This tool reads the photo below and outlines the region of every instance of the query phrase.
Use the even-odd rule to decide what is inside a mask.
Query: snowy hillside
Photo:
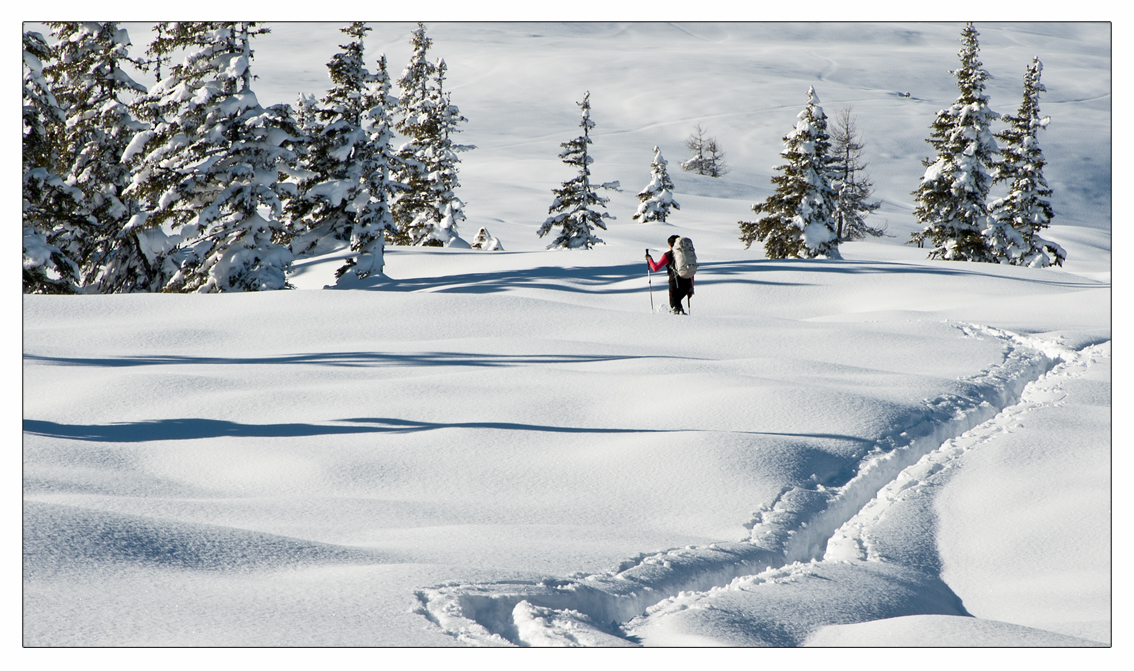
[[[465,240],[485,226],[505,251],[387,247],[385,277],[335,282],[343,248],[295,263],[292,290],[242,294],[23,296],[23,644],[31,646],[981,646],[1095,646],[1111,644],[1111,36],[1106,23],[977,24],[993,110],[1015,112],[1025,66],[1037,55],[1044,63],[1042,109],[1053,120],[1041,136],[1057,219],[1044,235],[1068,250],[1065,267],[1049,269],[935,261],[905,242],[918,227],[911,212],[933,114],[952,101],[960,24],[436,24],[427,24],[436,55],[447,61],[453,101],[468,119],[458,140],[478,147],[460,156]],[[767,260],[757,245],[744,250],[737,225],[770,193],[779,151],[813,85],[828,114],[853,104],[880,208],[871,218],[892,236],[841,245],[843,260]],[[560,144],[576,136],[583,92],[590,91],[595,182],[620,181],[603,244],[590,251],[549,251],[535,232],[571,169],[557,160]],[[284,23],[255,43],[256,95],[265,106],[327,89],[326,64],[341,42],[340,25]],[[688,318],[665,314],[666,275],[647,275],[642,249],[658,257],[674,232],[694,239],[701,263]],[[669,161],[679,209],[666,225],[633,223],[656,145]],[[721,141],[730,171],[719,179],[681,171],[685,140],[698,122]],[[384,52],[395,75],[408,56],[411,24],[375,24],[367,42],[368,60]],[[146,25],[127,24],[138,52],[149,38]]]

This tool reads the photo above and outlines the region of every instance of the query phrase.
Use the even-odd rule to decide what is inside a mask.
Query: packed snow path
[[[819,560],[876,560],[868,551],[868,521],[898,493],[915,486],[964,452],[964,447],[1012,422],[1014,416],[1036,406],[1038,392],[1025,394],[1060,363],[1062,377],[1096,361],[1102,346],[1095,345],[1078,354],[1057,344],[985,327],[965,325],[961,328],[971,337],[994,337],[1005,345],[1004,361],[965,381],[966,393],[938,397],[926,402],[923,414],[912,424],[895,428],[892,434],[877,442],[851,478],[840,486],[793,487],[782,492],[773,505],[760,509],[746,526],[752,531],[749,540],[680,548],[632,559],[610,572],[528,583],[509,582],[446,585],[418,591],[419,613],[463,643],[477,645],[633,645],[651,630],[650,618],[683,611],[706,594],[723,588],[742,589],[746,575],[749,584],[775,581],[817,569],[799,568],[776,571],[784,566]],[[967,615],[959,600],[933,571],[892,563],[872,567],[877,579],[891,588],[900,584],[909,606],[877,610],[875,619],[921,613]],[[728,644],[799,645],[803,639],[786,635],[761,637],[761,628]],[[824,624],[844,623],[836,609],[805,623],[804,632]],[[669,635],[665,644],[704,644],[693,638],[676,641]],[[917,539],[932,546],[933,536]],[[834,567],[826,572],[854,569]]]

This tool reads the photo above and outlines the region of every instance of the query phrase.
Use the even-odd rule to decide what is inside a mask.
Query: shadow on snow
[[[340,420],[343,424],[282,423],[278,424],[247,424],[229,421],[199,418],[176,418],[105,424],[66,424],[41,420],[23,419],[23,429],[26,434],[55,438],[101,442],[127,443],[172,440],[208,439],[222,437],[261,438],[296,437],[375,433],[410,433],[443,429],[481,429],[585,434],[642,434],[700,432],[716,432],[703,429],[654,429],[558,426],[503,422],[450,422],[442,423],[390,418],[355,418]],[[742,431],[727,431],[723,433],[846,441],[870,443],[866,438],[841,435]]]
[[[391,291],[485,294],[521,289],[534,289],[615,295],[647,292],[648,286],[619,286],[645,277],[644,263],[632,264],[601,266],[543,266],[532,268],[429,277],[396,279],[381,275],[362,280],[350,279],[333,288]],[[810,283],[777,279],[767,274],[781,272],[868,275],[919,275],[988,277],[1071,288],[1100,285],[1098,283],[1069,276],[1040,279],[1033,277],[1015,277],[984,271],[982,264],[989,269],[1000,267],[995,265],[957,262],[941,262],[935,265],[892,262],[842,261],[814,259],[810,260],[757,260],[701,263],[696,280],[699,285],[727,284],[805,286]],[[660,272],[656,276],[664,283],[667,274]]]
[[[398,366],[441,366],[508,367],[513,366],[591,363],[643,359],[679,359],[684,357],[659,355],[543,354],[505,354],[442,352],[329,352],[261,357],[214,357],[183,355],[128,356],[120,357],[59,357],[25,354],[24,360],[57,365],[107,367],[121,367],[182,364],[205,365],[309,364],[318,365],[361,367]]]

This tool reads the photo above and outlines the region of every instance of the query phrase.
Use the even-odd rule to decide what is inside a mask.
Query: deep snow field
[[[458,140],[478,147],[461,156],[466,241],[485,226],[506,251],[387,247],[385,278],[334,283],[342,249],[296,263],[293,291],[221,295],[23,297],[23,645],[28,646],[1055,646],[1112,644],[1111,391],[1111,33],[1107,23],[977,24],[993,110],[1016,113],[1024,68],[1034,55],[1044,62],[1041,108],[1053,121],[1041,136],[1057,219],[1045,235],[1069,251],[1064,268],[1036,269],[932,261],[904,242],[916,228],[911,209],[932,116],[957,96],[952,76],[962,24],[435,24],[426,24],[435,56],[447,60],[453,100],[469,120]],[[843,261],[773,261],[739,243],[737,225],[770,191],[781,142],[805,103],[813,85],[828,115],[853,105],[888,237],[842,245]],[[604,245],[589,251],[547,251],[537,234],[556,186],[573,175],[557,158],[560,143],[579,135],[577,101],[591,91],[595,181],[620,180]],[[256,44],[257,95],[265,105],[325,91],[327,61],[345,37],[328,24],[279,24]],[[702,264],[688,318],[650,311],[665,304],[665,274],[647,277],[643,248],[658,256],[673,232],[693,238]],[[637,225],[632,219],[656,144],[668,160],[681,207],[668,224]],[[731,172],[717,180],[680,171],[685,139],[697,122],[721,141]],[[395,78],[409,55],[410,24],[372,24],[367,63],[384,51]],[[149,40],[145,25],[128,24],[138,54]]]

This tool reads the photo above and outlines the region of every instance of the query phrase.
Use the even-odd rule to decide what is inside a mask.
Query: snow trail
[[[823,560],[876,560],[882,555],[872,542],[869,528],[886,516],[890,509],[927,488],[937,486],[966,452],[994,439],[997,435],[1010,432],[1023,421],[1025,415],[1042,408],[1059,405],[1067,398],[1060,384],[1066,379],[1082,376],[1090,366],[1109,356],[1110,341],[1060,355],[1057,364],[1043,376],[1025,387],[1018,403],[1005,408],[993,418],[954,438],[945,441],[940,448],[927,454],[880,489],[876,496],[830,538]]]
[[[923,410],[879,439],[860,461],[856,473],[840,486],[829,488],[817,482],[811,486],[786,488],[772,504],[763,506],[745,526],[751,530],[747,540],[680,548],[638,556],[603,574],[575,574],[565,579],[467,584],[451,583],[415,591],[418,603],[414,610],[457,640],[468,645],[617,645],[634,641],[621,626],[666,599],[727,586],[736,579],[797,563],[823,559],[829,540],[875,500],[880,491],[898,481],[907,469],[967,432],[997,417],[1005,409],[1022,402],[1026,386],[1048,374],[1058,363],[1075,359],[1076,353],[1056,343],[977,325],[961,324],[957,326],[968,337],[998,339],[1004,346],[1004,360],[962,381],[962,393],[943,395],[925,402]]]
[[[947,645],[972,646],[972,633],[999,628],[1007,645],[1108,646],[1110,627],[1099,627],[1082,606],[1077,609],[1067,599],[1049,609],[1028,596],[1022,599],[1011,591],[989,599],[966,575],[976,558],[986,579],[1005,577],[993,568],[1005,558],[1004,548],[969,548],[974,554],[967,562],[951,549],[952,571],[946,576],[946,547],[942,548],[939,503],[956,476],[974,465],[965,455],[974,448],[989,446],[987,457],[1012,449],[1012,434],[1023,429],[1023,448],[1041,462],[1052,454],[1029,438],[1063,406],[1084,409],[1080,379],[1098,379],[1097,367],[1109,364],[1109,341],[1064,353],[1052,370],[1025,387],[1019,402],[1007,407],[990,420],[933,450],[890,482],[828,541],[823,557],[739,578],[725,587],[668,598],[625,626],[644,645],[727,645],[750,646],[855,645],[941,646],[938,627],[911,624],[934,622],[933,617],[949,617],[947,630],[968,631],[970,638],[954,637]],[[979,515],[962,523],[964,536],[983,533],[983,540],[1018,549],[1024,538],[1037,539],[1034,527],[1031,534],[1012,529],[1012,510],[1006,509],[982,520]],[[883,627],[860,639],[858,627],[883,620]],[[1108,587],[1079,578],[1079,590],[1109,591]],[[1049,577],[1022,570],[1033,581]],[[879,644],[878,631],[895,636]],[[1008,550],[1011,563],[1025,559]],[[1009,490],[1020,484],[1006,481],[1001,485]],[[1015,508],[1030,502],[1017,496]],[[974,595],[979,612],[966,601]]]

